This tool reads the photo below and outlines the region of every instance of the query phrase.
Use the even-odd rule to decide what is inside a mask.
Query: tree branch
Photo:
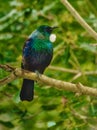
[[[0,80],[0,85],[3,85],[9,83],[14,80],[18,78],[24,78],[33,80],[43,83],[47,85],[49,85],[55,88],[67,91],[71,91],[72,92],[84,94],[84,95],[97,96],[97,90],[96,88],[92,88],[87,86],[82,85],[81,83],[75,84],[59,80],[54,79],[46,76],[45,75],[41,75],[41,73],[39,76],[35,73],[30,72],[25,70],[23,70],[19,68],[14,69],[14,71],[13,68],[12,69],[13,71],[12,71],[10,75],[5,78]]]
[[[75,18],[87,32],[96,40],[97,40],[97,34],[85,21],[78,13],[67,0],[61,0],[62,3],[65,7],[66,5],[66,7],[71,13]]]

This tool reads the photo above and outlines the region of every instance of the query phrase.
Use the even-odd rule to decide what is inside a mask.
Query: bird
[[[51,27],[47,25],[42,25],[38,27],[37,28],[37,29],[31,33],[31,34],[26,41],[23,47],[22,61],[21,66],[22,69],[34,72],[39,72],[37,73],[43,74],[43,73],[46,68],[50,63],[52,59],[53,55],[53,45],[50,39],[50,37],[52,33],[52,31],[56,28],[57,28],[56,26],[52,27]],[[20,93],[20,100],[23,101],[32,101],[34,97],[34,80],[27,79],[23,79],[22,87]]]

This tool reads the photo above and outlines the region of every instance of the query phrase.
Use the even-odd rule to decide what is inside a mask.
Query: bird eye
[[[48,27],[45,28],[46,32],[51,33],[52,32],[52,28]]]

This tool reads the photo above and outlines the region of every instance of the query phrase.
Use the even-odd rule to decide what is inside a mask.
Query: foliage
[[[84,84],[92,87],[96,87],[97,81],[97,75],[84,75],[84,71],[96,71],[97,61],[97,50],[96,46],[92,46],[95,42],[81,26],[77,22],[73,17],[62,4],[59,0],[50,0],[46,1],[42,0],[38,1],[39,0],[4,0],[6,1],[1,0],[0,3],[1,4],[0,11],[0,64],[9,64],[15,66],[21,66],[22,54],[22,49],[24,42],[30,33],[36,28],[40,25],[44,25],[45,24],[53,26],[53,25],[57,25],[60,27],[56,31],[57,36],[57,40],[54,44],[54,56],[51,65],[59,67],[64,68],[81,71],[83,73],[79,78],[75,74],[64,72],[57,70],[51,70],[49,67],[45,72],[45,74],[51,77],[58,79],[76,83],[80,82]],[[22,80],[16,80],[11,83],[7,85],[0,87],[0,99],[1,97],[0,106],[0,129],[5,130],[33,130],[80,130],[92,130],[90,129],[96,130],[97,124],[97,98],[75,94],[74,93],[61,91],[50,87],[45,87],[45,85],[36,83],[35,86],[35,99],[31,102],[20,102],[19,98],[19,94],[22,82]],[[96,7],[97,9],[97,4],[96,0],[93,1],[89,0],[84,1],[84,0],[75,1],[69,0],[69,1],[85,20],[97,32],[97,14]],[[2,78],[8,74],[8,73],[0,69],[0,78]]]

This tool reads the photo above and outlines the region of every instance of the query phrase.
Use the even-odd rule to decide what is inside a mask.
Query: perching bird
[[[23,51],[23,55],[22,68],[26,70],[28,70],[34,72],[38,71],[38,72],[42,74],[47,66],[50,64],[53,54],[53,46],[51,41],[50,38],[52,31],[57,27],[52,27],[44,25],[43,25],[39,27],[33,32],[32,33],[29,37],[24,46]],[[33,100],[34,92],[34,81],[32,80],[27,79],[23,79],[23,83],[22,88],[20,94],[20,98],[22,101],[25,100],[29,101]]]

